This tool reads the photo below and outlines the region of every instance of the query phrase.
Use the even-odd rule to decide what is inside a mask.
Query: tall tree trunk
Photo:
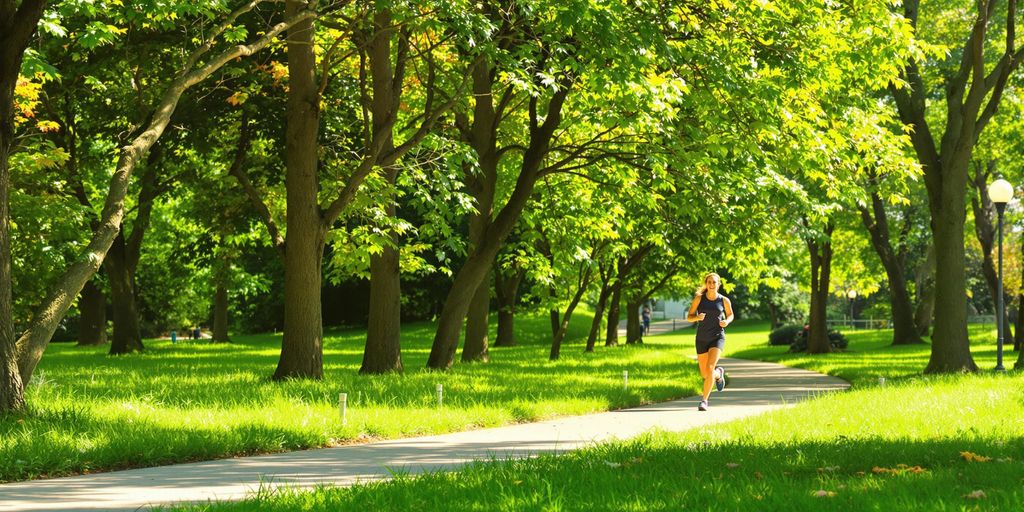
[[[471,249],[484,243],[484,239],[491,226],[497,182],[497,170],[500,159],[497,149],[497,133],[499,120],[492,92],[494,76],[489,60],[481,59],[476,61],[471,72],[473,88],[474,105],[472,125],[462,118],[458,124],[462,129],[463,137],[478,155],[478,167],[466,171],[466,185],[475,202],[476,211],[469,215],[469,244]],[[467,310],[465,339],[461,361],[489,361],[488,345],[490,290],[490,279],[486,276],[473,292],[471,302]]]
[[[13,411],[21,411],[24,407],[24,382],[19,370],[13,320],[13,291],[12,287],[9,194],[11,182],[9,164],[9,159],[14,143],[14,90],[19,74],[24,53],[33,35],[46,3],[44,0],[23,0],[19,2],[0,2],[0,414]]]
[[[467,311],[465,340],[461,359],[464,363],[473,361],[484,362],[489,361],[488,340],[489,321],[490,279],[488,274],[478,287]]]
[[[606,337],[605,346],[618,346],[618,329],[621,313],[620,315],[622,289],[621,285],[617,284],[613,288],[611,296],[609,300],[608,312],[606,326]]]
[[[320,115],[318,85],[315,80],[314,29],[312,19],[306,19],[288,30],[287,45],[289,77],[286,122],[286,155],[287,246],[285,253],[285,294],[284,329],[280,359],[273,378],[277,380],[289,378],[321,378],[323,373],[322,360],[322,334],[321,277],[325,230],[318,202],[318,175],[317,171],[319,122]],[[290,17],[304,8],[306,3],[300,0],[287,0],[286,15]]]
[[[578,305],[587,289],[590,281],[591,269],[587,268],[584,272],[580,280],[578,288],[571,299],[569,304],[562,318],[563,318],[558,331],[553,335],[552,345],[549,357],[550,361],[559,359],[561,345],[567,333],[571,318],[575,309]]]
[[[627,344],[633,344],[642,343],[642,326],[639,312],[643,301],[635,300],[637,301],[627,301],[627,328],[626,330]]]
[[[478,361],[483,362],[489,361],[488,341],[489,327],[490,283],[490,268],[487,273],[474,292],[467,310],[465,338],[461,359],[464,362]],[[470,243],[474,246],[483,242],[485,234],[490,225],[491,210],[493,202],[494,185],[486,180],[477,178],[470,188],[474,193],[476,199],[478,212],[470,215],[469,224]]]
[[[914,313],[904,272],[903,258],[893,249],[887,216],[882,199],[875,191],[871,195],[872,202],[870,211],[866,206],[860,208],[862,222],[869,233],[872,244],[886,272],[891,304],[893,323],[893,345],[903,345],[923,342],[914,323]]]
[[[137,214],[130,235],[126,234],[123,226],[111,247],[105,265],[110,283],[113,312],[113,337],[109,353],[113,355],[130,353],[144,350],[139,323],[135,279],[135,274],[140,260],[142,243],[149,226],[154,200],[158,194],[156,165],[162,152],[155,146],[150,153],[147,166],[142,181]]]
[[[939,209],[933,216],[932,228],[934,235],[936,262],[936,269],[934,309],[934,330],[932,336],[932,350],[925,373],[944,373],[966,371],[976,371],[977,367],[970,352],[966,318],[966,289],[964,236],[966,183],[960,183],[960,191],[954,190],[955,184],[943,184],[944,191],[942,203],[945,207]]]
[[[615,268],[615,277],[611,284],[612,289],[608,314],[608,321],[606,329],[606,346],[614,346],[618,344],[618,329],[622,292],[630,272],[646,258],[655,247],[651,244],[645,244],[626,256],[618,258]],[[629,339],[628,334],[628,320],[627,323],[627,340]]]
[[[518,286],[525,275],[525,271],[517,267],[510,276],[505,273],[509,271],[498,267],[495,273],[495,285],[497,298],[498,316],[497,334],[494,346],[512,346],[516,344],[515,340],[514,323],[516,310]]]
[[[560,324],[560,314],[558,301],[559,295],[558,290],[553,280],[548,286],[548,295],[551,303],[549,307],[549,323],[553,337],[557,334]],[[554,255],[552,251],[551,244],[544,232],[540,230],[540,239],[537,244],[538,251],[547,261],[549,266],[553,272],[556,267]]]
[[[131,353],[144,350],[139,325],[134,286],[134,270],[128,259],[126,244],[122,231],[118,235],[109,251],[104,266],[110,283],[113,317],[113,333],[109,354],[114,355]]]
[[[367,335],[360,374],[379,374],[404,371],[401,356],[401,284],[399,242],[397,234],[389,230],[386,235],[391,243],[384,243],[379,254],[371,255],[371,265],[370,298]],[[382,10],[375,13],[374,22],[375,33],[368,44],[368,52],[375,57],[370,60],[373,94],[371,108],[374,114],[374,130],[384,130],[383,121],[393,109],[396,94],[393,88],[394,72],[391,65],[391,18],[389,10]],[[393,165],[384,169],[384,176],[391,190],[395,189],[400,168]],[[394,196],[389,194],[386,198],[385,213],[390,218],[397,218],[397,211]],[[382,153],[390,153],[394,148],[394,137],[389,130],[383,143]]]
[[[399,242],[396,233],[388,232],[391,244],[384,244],[379,254],[371,255],[370,262],[371,277],[367,336],[362,363],[359,374],[382,374],[390,372],[402,372],[404,368],[401,358],[401,289],[400,256],[397,246]],[[396,184],[399,168],[393,165],[385,170],[385,178],[392,187]],[[396,217],[397,211],[394,200],[389,198],[385,210],[386,215],[392,218]],[[392,145],[389,141],[384,148],[389,152]]]
[[[811,265],[811,296],[807,352],[813,354],[832,352],[831,345],[827,335],[827,323],[826,310],[830,284],[830,269],[832,257],[832,251],[830,237],[833,230],[833,226],[830,221],[825,227],[823,240],[808,240]]]
[[[918,334],[923,337],[929,335],[934,313],[934,287],[935,265],[934,245],[929,245],[925,262],[915,272],[915,285],[918,302],[915,311],[915,323]]]
[[[587,339],[585,352],[593,352],[599,335],[601,323],[604,319],[604,315],[607,302],[611,294],[610,277],[610,269],[609,272],[602,271],[602,281],[597,303],[595,306],[594,316],[592,322],[590,332]]]
[[[24,389],[17,362],[13,318],[13,306],[9,209],[9,191],[11,182],[8,162],[14,138],[13,121],[13,92],[21,59],[21,47],[14,62],[7,62],[14,56],[5,48],[0,48],[0,56],[4,59],[0,63],[0,87],[0,414],[21,410],[25,407],[24,396]],[[5,31],[10,28],[12,13],[6,8],[0,7],[0,12],[4,17],[0,19],[1,26]],[[7,36],[0,33],[0,41],[6,44]]]
[[[374,14],[374,32],[367,45],[367,52],[373,91],[370,107],[372,114],[372,133],[377,135],[380,146],[380,164],[384,169],[384,176],[392,191],[396,189],[400,167],[386,157],[395,153],[394,123],[401,100],[402,83],[404,79],[405,62],[409,48],[409,32],[403,27],[396,31],[390,10],[381,4]],[[388,230],[389,243],[384,244],[380,253],[371,257],[371,286],[369,320],[366,344],[360,373],[378,374],[403,371],[404,367],[401,358],[401,284],[399,242],[397,233]],[[397,218],[396,197],[389,195],[386,199],[385,211],[388,218]],[[396,33],[398,46],[393,56],[392,43]],[[426,86],[434,84],[432,78]],[[372,146],[373,137],[367,143]],[[396,63],[392,66],[392,57]]]
[[[1015,342],[1016,348],[1018,351],[1018,357],[1014,365],[1014,369],[1019,370],[1024,369],[1024,352],[1019,345],[1016,344],[1020,342]],[[1018,320],[1019,324],[1018,325],[1018,334],[1021,328],[1020,321]]]
[[[1017,351],[1021,350],[1022,338],[1024,338],[1024,334],[1021,330],[1024,326],[1024,309],[1018,307],[1014,326],[1013,349]],[[1018,294],[1017,299],[1018,304],[1024,303],[1024,294]]]
[[[214,309],[212,335],[211,341],[214,343],[225,343],[230,342],[228,330],[228,311],[229,307],[228,300],[228,288],[230,285],[230,269],[231,265],[230,260],[225,252],[223,250],[217,259],[214,277],[216,286],[214,300]],[[222,236],[222,240],[226,236]]]
[[[905,277],[902,266],[893,266],[890,262],[883,264],[887,272],[893,319],[893,345],[903,345],[923,343],[921,337],[918,333],[918,328],[915,322],[914,309],[907,288]]]
[[[768,305],[770,321],[770,329],[773,331],[779,327],[779,322],[778,307],[773,301],[768,301]]]
[[[995,166],[995,161],[990,161],[983,172],[981,163],[974,163],[974,173],[971,183],[975,191],[971,201],[974,216],[975,232],[981,246],[982,258],[982,272],[988,286],[993,305],[998,308],[999,277],[997,271],[994,253],[996,248],[996,228],[993,224],[992,220],[997,214],[995,206],[987,194],[987,183]],[[1003,314],[1004,339],[1012,339],[1012,333],[1009,327],[1011,322],[1007,312],[995,311],[995,315]]]
[[[427,366],[433,369],[448,369],[452,364],[462,325],[466,317],[473,296],[486,277],[505,237],[511,229],[509,225],[508,231],[497,229],[489,231],[487,237],[477,249],[472,251],[463,266],[459,271],[447,296],[439,320]],[[509,203],[503,212],[511,208],[518,210],[515,215],[519,213],[526,202],[526,197],[521,197]]]
[[[465,338],[461,359],[464,362],[476,361],[481,362],[489,361],[488,341],[489,327],[490,285],[489,272],[476,288],[467,310]],[[490,201],[488,197],[493,198],[493,186],[490,193],[482,192],[476,194],[478,208],[484,211],[470,215],[470,238],[471,244],[481,243],[490,223]]]
[[[402,372],[404,368],[401,357],[400,336],[401,313],[400,308],[401,297],[399,259],[398,251],[395,247],[385,246],[378,255],[371,256],[371,271],[370,310],[367,336],[362,365],[359,371],[362,374],[381,374],[391,372]]]
[[[216,343],[227,343],[231,341],[228,332],[228,292],[225,284],[217,284],[214,299],[214,316],[211,342]]]
[[[1015,363],[1014,368],[1018,370],[1024,369],[1024,280],[1018,292],[1018,308],[1017,321],[1014,342],[1014,350],[1018,350],[1018,357]],[[1021,254],[1024,255],[1024,237],[1022,237],[1022,245]],[[1024,278],[1024,266],[1022,266],[1022,278]]]
[[[556,305],[552,305],[549,310],[549,322],[553,337],[558,332],[561,321],[560,320],[560,312]],[[552,301],[557,300],[557,293],[552,286],[549,290],[549,295]]]
[[[294,378],[304,378],[321,379],[323,374],[322,359],[322,338],[321,269],[324,244],[323,231],[317,219],[311,219],[307,214],[303,220],[299,210],[303,208],[288,206],[289,213],[287,221],[288,239],[285,262],[285,298],[284,327],[281,352],[278,365],[273,376],[274,380]],[[288,195],[292,196],[292,187],[289,185]]]
[[[1017,299],[1017,311],[1014,335],[1014,350],[1021,351],[1024,340],[1024,264],[1021,267],[1021,285],[1018,290]],[[1024,367],[1024,359],[1020,359],[1016,367],[1020,368]],[[1024,237],[1021,237],[1022,243],[1021,252],[1021,256],[1024,257]]]
[[[95,346],[107,343],[107,337],[106,326],[107,322],[106,311],[106,297],[102,290],[91,280],[86,282],[79,296],[78,306],[80,313],[78,341],[78,346]]]
[[[541,124],[537,115],[536,97],[530,99],[530,142],[524,153],[517,182],[507,202],[493,222],[479,245],[471,250],[464,265],[457,274],[442,309],[427,365],[431,369],[448,369],[452,364],[461,328],[473,296],[480,285],[485,279],[503,242],[510,233],[526,205],[538,178],[543,160],[546,155],[555,130],[561,122],[561,109],[569,90],[567,83],[554,93],[549,103],[546,116]]]
[[[0,414],[21,410],[25,407],[24,388],[17,362],[12,312],[13,308],[10,235],[9,226],[9,200],[10,178],[8,162],[13,140],[13,116],[12,109],[14,80],[8,80],[7,74],[12,73],[7,62],[2,62],[0,90]],[[13,72],[13,78],[18,77],[16,68]],[[0,50],[6,59],[6,50]]]

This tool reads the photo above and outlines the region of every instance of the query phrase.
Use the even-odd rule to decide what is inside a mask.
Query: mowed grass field
[[[921,376],[930,346],[890,347],[890,331],[858,331],[847,333],[852,342],[847,352],[817,356],[785,353],[785,347],[766,347],[767,329],[761,325],[735,325],[728,338],[732,356],[765,359],[839,375],[854,382],[852,391],[822,397],[760,416],[680,433],[653,432],[635,440],[603,445],[561,456],[542,456],[532,460],[478,462],[458,472],[407,476],[350,488],[262,492],[243,502],[199,505],[189,511],[284,510],[617,510],[640,511],[683,510],[849,510],[939,510],[1020,510],[1024,501],[1024,372],[992,373],[995,357],[992,326],[971,326],[973,353],[982,371],[972,375]],[[690,338],[688,333],[651,338],[650,345],[684,346]],[[1005,353],[1011,368],[1017,353]]]
[[[696,394],[700,384],[695,363],[688,358],[693,348],[683,338],[653,337],[645,345],[606,347],[599,343],[594,353],[584,354],[583,345],[592,317],[585,312],[575,315],[560,361],[549,362],[550,323],[546,315],[522,315],[517,319],[518,347],[492,348],[490,364],[456,364],[447,372],[427,371],[425,366],[434,330],[431,324],[406,325],[402,332],[403,375],[358,376],[365,340],[365,330],[327,331],[324,343],[324,378],[320,381],[271,382],[280,351],[280,335],[236,336],[231,344],[147,340],[145,353],[113,357],[106,355],[107,347],[77,347],[72,344],[50,344],[27,391],[28,413],[0,418],[0,481],[12,481],[334,445],[463,430],[602,411]],[[347,393],[347,424],[342,423],[338,405],[339,393]],[[443,406],[437,406],[436,385],[443,385]],[[623,371],[629,371],[629,390],[623,390]]]

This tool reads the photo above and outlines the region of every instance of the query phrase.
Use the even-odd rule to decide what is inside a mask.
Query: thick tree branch
[[[941,172],[942,168],[939,152],[925,116],[925,89],[916,62],[909,60],[904,72],[910,87],[898,87],[894,84],[890,85],[889,89],[892,95],[902,122],[911,127],[910,137],[918,159],[925,168],[924,179],[930,197],[935,198],[940,197],[942,184]]]
[[[418,130],[405,141],[386,154],[382,155],[380,163],[381,166],[390,166],[396,161],[421,142],[432,130],[437,120],[454,106],[458,98],[464,94],[466,89],[472,81],[468,73],[463,76],[457,92],[452,98],[431,112],[430,111],[433,95],[428,93],[428,100],[425,106],[424,117],[423,121]],[[428,90],[434,88],[428,86]]]
[[[273,247],[283,259],[285,255],[285,241],[268,207],[264,201],[261,194],[252,184],[244,167],[245,158],[250,145],[251,135],[251,128],[247,114],[244,113],[234,159],[229,169],[229,174],[235,177],[249,199],[251,204],[268,230]]]
[[[645,302],[651,298],[651,296],[667,284],[671,278],[675,276],[680,269],[680,265],[677,263],[673,263],[658,282],[656,283],[640,297],[640,302]]]
[[[991,73],[985,79],[985,92],[991,92],[988,102],[978,118],[974,133],[976,142],[981,133],[997,110],[1002,95],[1010,75],[1019,65],[1020,60],[1024,55],[1024,51],[1015,51],[1015,26],[1016,0],[1009,0],[1007,9],[1006,36],[1004,54]]]
[[[157,161],[159,157],[153,158],[154,154],[159,152],[153,151],[142,178],[142,186],[138,201],[138,212],[133,223],[131,233],[125,239],[125,249],[126,263],[131,270],[136,268],[141,255],[141,249],[145,234],[149,226],[155,199],[158,195],[157,176]]]
[[[43,0],[22,0],[15,12],[12,2],[7,1],[0,10],[0,52],[4,52],[3,62],[14,62],[16,55],[23,52],[35,31],[47,2]]]

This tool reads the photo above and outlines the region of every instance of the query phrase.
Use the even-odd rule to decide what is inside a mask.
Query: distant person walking
[[[651,308],[645,304],[642,309],[641,320],[642,318],[642,323],[643,335],[649,335],[650,330],[651,316]]]
[[[705,277],[702,285],[698,288],[688,312],[687,321],[698,322],[696,337],[696,348],[700,372],[704,380],[702,399],[698,406],[699,411],[706,411],[708,407],[708,400],[713,384],[719,392],[725,388],[725,369],[717,365],[724,349],[725,341],[724,328],[734,320],[734,316],[730,300],[718,292],[722,281],[717,273],[709,273]]]

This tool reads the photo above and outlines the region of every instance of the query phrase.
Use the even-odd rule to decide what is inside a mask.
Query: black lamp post
[[[997,358],[996,371],[1005,371],[1002,360],[1005,327],[1004,322],[1005,318],[1002,263],[1002,225],[1003,215],[1006,205],[1013,196],[1013,186],[1005,180],[999,179],[989,184],[988,193],[997,210],[998,224],[998,263],[997,308]]]

